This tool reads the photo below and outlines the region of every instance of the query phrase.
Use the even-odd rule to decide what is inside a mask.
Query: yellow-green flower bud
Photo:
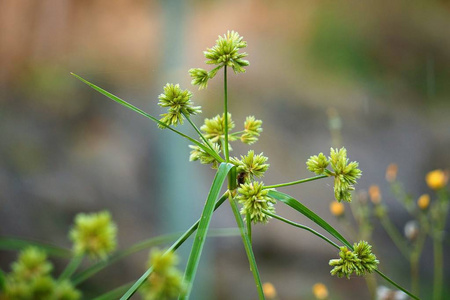
[[[17,261],[12,264],[12,276],[17,279],[21,281],[28,281],[35,278],[44,276],[49,275],[53,267],[51,263],[47,261],[47,257],[46,253],[38,248],[34,247],[28,247],[20,253]]]
[[[64,280],[62,281],[57,283],[55,287],[53,295],[55,296],[51,299],[62,300],[76,300],[81,299],[81,293],[76,289],[73,286],[68,280]]]
[[[200,68],[193,68],[189,70],[189,73],[192,78],[193,78],[191,82],[192,85],[199,85],[199,90],[202,89],[206,89],[207,87],[208,80],[210,79],[209,76],[208,71],[205,70]]]
[[[320,175],[324,173],[329,164],[329,162],[326,157],[323,153],[319,153],[319,155],[315,155],[310,157],[306,163],[307,167],[308,170],[317,174],[318,175]]]
[[[249,65],[249,61],[242,59],[248,55],[247,53],[239,53],[239,50],[246,47],[247,43],[243,39],[237,32],[233,31],[228,31],[223,37],[219,36],[215,44],[212,48],[208,48],[204,53],[207,59],[206,63],[216,65],[220,67],[227,66],[231,67],[235,73],[241,73],[245,72],[244,67]]]
[[[262,177],[267,170],[270,165],[265,162],[269,159],[262,153],[258,155],[255,155],[253,150],[250,150],[246,156],[241,156],[240,160],[235,157],[230,159],[231,163],[235,164],[237,167],[237,173],[244,177],[246,182],[253,181],[254,177],[258,177],[258,178]]]
[[[106,211],[88,214],[81,213],[76,216],[75,221],[75,226],[70,233],[70,237],[73,242],[73,249],[76,255],[82,255],[87,254],[92,257],[104,259],[110,253],[115,250],[117,243],[116,239],[117,229],[116,225],[112,222],[110,213]]]
[[[241,214],[245,216],[249,213],[250,218],[253,223],[267,223],[270,217],[265,214],[262,210],[266,210],[272,213],[275,213],[275,209],[273,206],[276,202],[274,199],[268,196],[269,189],[264,189],[264,184],[259,182],[253,181],[255,182],[245,183],[240,185],[238,189],[239,194],[237,197],[238,201],[244,206],[241,210]]]
[[[218,115],[210,119],[205,118],[204,124],[200,128],[203,132],[206,139],[210,140],[212,143],[216,143],[220,144],[224,141],[225,135],[225,121],[224,114]],[[228,130],[231,131],[235,126],[234,122],[231,118],[231,114],[228,112]],[[229,135],[228,140],[232,141],[237,139],[232,135]]]
[[[159,95],[159,100],[158,104],[162,107],[168,107],[168,112],[160,115],[164,118],[159,120],[164,124],[176,126],[183,123],[184,118],[182,114],[188,115],[193,115],[201,113],[201,106],[193,106],[193,102],[189,99],[192,97],[192,93],[187,90],[182,90],[178,84],[169,84],[169,83],[164,86],[164,93]],[[162,125],[158,126],[163,129],[166,128]]]
[[[375,256],[371,251],[371,246],[365,241],[361,241],[353,245],[354,250],[352,251],[345,246],[340,247],[339,259],[334,259],[330,260],[329,265],[334,267],[330,273],[339,277],[340,278],[345,276],[349,279],[352,274],[354,273],[359,276],[365,275],[367,273],[371,273],[376,270],[379,263]]]
[[[347,157],[347,153],[345,148],[342,148],[339,150],[331,148],[329,160],[331,166],[334,172],[330,173],[335,176],[334,189],[336,200],[340,201],[345,200],[343,201],[351,202],[352,198],[351,193],[354,189],[353,184],[357,184],[357,179],[360,178],[362,173],[360,169],[358,169],[358,162],[355,161],[350,163]]]
[[[242,142],[250,145],[258,141],[258,138],[260,134],[263,130],[261,126],[262,125],[262,121],[260,120],[256,120],[254,116],[248,116],[244,124],[244,132],[241,136],[241,140]]]
[[[189,161],[195,161],[199,160],[201,164],[212,164],[212,169],[217,169],[219,164],[219,163],[215,158],[198,146],[196,145],[188,145],[191,149]],[[218,153],[220,152],[220,148],[219,144],[213,143],[211,145],[215,152]]]

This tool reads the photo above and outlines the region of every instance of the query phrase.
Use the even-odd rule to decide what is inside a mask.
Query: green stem
[[[442,292],[443,276],[443,251],[442,242],[440,236],[433,238],[433,242],[434,264],[434,276],[433,299],[437,300],[441,299]]]
[[[229,160],[229,156],[228,139],[228,101],[227,82],[227,66],[224,66],[224,115],[225,121],[224,119],[225,125],[225,137],[224,141],[225,145],[224,146],[225,156],[225,160],[228,164]]]
[[[256,262],[252,248],[251,243],[247,234],[245,231],[245,227],[235,200],[230,198],[230,204],[237,223],[241,233],[241,237],[246,251],[250,266],[251,271],[252,271],[259,298],[261,300],[265,300],[265,298],[258,270]]]
[[[270,216],[281,221],[293,226],[303,229],[312,233],[328,243],[338,249],[340,249],[339,245],[338,245],[323,235],[321,234],[309,227],[301,224],[296,223],[280,216],[272,213],[266,210],[262,210],[265,214]]]
[[[60,282],[66,279],[69,279],[77,269],[81,263],[84,257],[83,255],[75,255],[71,260],[59,277],[58,280]]]
[[[133,285],[133,283],[131,282],[114,289],[94,298],[94,300],[108,300],[117,299]]]
[[[153,266],[151,266],[133,285],[119,300],[128,300],[137,290],[145,281],[152,272],[153,270]],[[197,229],[200,222],[200,219],[195,223],[167,250],[166,253],[176,251]],[[224,203],[228,196],[225,194],[215,203],[214,211]]]
[[[318,176],[312,177],[304,179],[291,182],[278,184],[269,186],[264,186],[264,189],[275,188],[283,187],[288,186],[299,184],[316,180],[329,177],[328,175],[320,175]]]
[[[392,280],[380,271],[379,270],[375,270],[376,273],[378,274],[387,281],[393,285],[393,286],[402,291],[412,298],[417,300],[421,300],[420,299],[405,289],[403,288],[398,284]]]
[[[192,121],[187,113],[184,112],[186,111],[182,111],[182,113],[188,121],[198,134],[205,143],[212,151],[217,153],[213,148],[210,143],[204,136],[198,128]]]
[[[410,252],[407,245],[406,245],[402,236],[401,235],[391,222],[389,218],[386,216],[380,218],[380,221],[383,227],[388,234],[391,239],[404,257],[408,260],[410,259]]]
[[[246,217],[247,232],[250,243],[252,243],[252,230],[251,217],[249,212],[247,210]]]

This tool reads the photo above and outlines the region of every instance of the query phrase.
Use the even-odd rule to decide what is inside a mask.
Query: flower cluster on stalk
[[[330,273],[339,277],[345,277],[349,279],[354,272],[358,276],[362,276],[367,273],[371,273],[375,271],[379,262],[374,255],[371,250],[372,246],[365,241],[361,241],[353,245],[354,251],[350,250],[345,246],[340,247],[339,259],[334,259],[330,260],[329,265],[334,267]]]
[[[140,290],[142,295],[145,300],[165,300],[176,299],[184,290],[184,286],[182,280],[182,276],[180,272],[176,267],[178,262],[178,258],[174,252],[167,252],[156,248],[151,250],[150,255],[149,253],[148,267],[153,266],[153,271],[148,278],[146,282]]]
[[[216,65],[216,67],[210,71],[200,68],[193,68],[189,70],[190,75],[192,78],[192,85],[198,85],[201,90],[207,88],[208,80],[214,78],[218,71],[225,66],[231,67],[235,73],[241,73],[245,72],[244,67],[249,66],[249,61],[242,59],[249,55],[245,52],[241,53],[239,51],[247,46],[247,44],[237,32],[233,31],[229,31],[223,36],[219,36],[214,46],[207,49],[204,53],[206,59],[206,64]]]
[[[47,260],[47,256],[45,252],[36,247],[28,247],[21,251],[16,262],[12,263],[11,267],[12,271],[4,276],[4,285],[0,287],[0,299],[43,299],[66,300],[77,300],[81,298],[81,293],[73,287],[73,285],[67,280],[57,281],[51,275],[53,265]]]
[[[359,165],[357,161],[349,162],[346,149],[343,146],[340,150],[331,148],[328,160],[323,153],[310,157],[307,162],[307,169],[319,175],[335,176],[334,185],[334,193],[337,201],[343,201],[351,202],[352,198],[351,192],[355,189],[354,185],[361,176],[362,172],[358,167]],[[333,171],[326,169],[330,165]]]

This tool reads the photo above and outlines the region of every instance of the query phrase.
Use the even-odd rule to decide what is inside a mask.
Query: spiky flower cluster
[[[351,191],[353,191],[358,178],[360,178],[362,173],[360,169],[358,169],[359,164],[355,161],[349,163],[346,150],[343,146],[340,150],[331,148],[328,160],[322,152],[316,156],[311,156],[306,163],[309,170],[319,175],[326,174],[326,175],[335,177],[334,184],[334,192],[336,200],[341,201],[343,200],[351,203],[352,198]],[[331,165],[332,171],[327,169],[328,165]]]
[[[203,149],[196,145],[188,145],[191,149],[189,161],[195,161],[199,160],[202,164],[212,164],[212,169],[217,169],[219,164],[216,158],[215,158],[207,152],[203,150]],[[221,149],[220,145],[216,143],[210,143],[211,146],[216,153],[219,153]]]
[[[262,121],[260,120],[256,120],[254,116],[248,116],[244,124],[244,132],[241,137],[241,140],[243,143],[251,145],[257,141],[259,136],[262,131]]]
[[[115,250],[117,243],[116,239],[117,231],[117,227],[112,221],[110,213],[104,210],[103,212],[87,214],[81,213],[76,216],[75,221],[75,226],[70,233],[70,237],[73,242],[73,250],[77,256],[87,254],[92,257],[102,259],[106,258],[108,254]]]
[[[270,217],[263,212],[263,210],[273,213],[275,213],[275,209],[273,206],[276,202],[274,199],[268,196],[269,189],[264,189],[264,184],[261,182],[254,181],[239,185],[238,191],[239,195],[237,197],[238,200],[243,206],[241,210],[241,214],[245,216],[249,215],[251,220],[254,224],[259,223],[267,223]]]
[[[362,276],[367,273],[371,273],[377,269],[379,262],[374,255],[371,250],[372,246],[365,241],[361,241],[353,245],[354,251],[349,250],[346,246],[341,246],[339,254],[340,258],[330,260],[329,265],[335,267],[329,272],[333,275],[336,275],[340,278],[345,276],[349,279],[354,272],[358,276]]]
[[[183,115],[186,117],[200,113],[201,113],[201,106],[193,106],[193,102],[190,100],[192,96],[191,92],[187,90],[182,90],[178,84],[171,84],[167,83],[164,87],[164,92],[158,96],[159,100],[158,104],[162,107],[168,107],[168,112],[160,115],[163,117],[160,120],[163,124],[176,126],[179,124],[183,124]],[[159,124],[160,128],[164,129],[166,126]]]
[[[213,143],[217,143],[221,145],[224,141],[225,135],[225,119],[224,114],[218,115],[210,119],[206,118],[203,125],[200,128],[204,135],[206,139],[207,139]],[[234,122],[231,117],[231,113],[228,113],[228,130],[231,131],[235,126]],[[231,135],[227,138],[231,141],[236,140],[236,137]]]
[[[164,300],[175,299],[183,292],[184,288],[181,274],[175,266],[178,262],[178,258],[174,252],[167,252],[157,249],[152,249],[149,255],[148,267],[153,266],[153,271],[144,286],[140,290],[145,300]]]
[[[237,157],[230,158],[230,162],[236,165],[236,170],[238,175],[241,179],[242,183],[246,182],[248,183],[254,180],[254,176],[255,177],[261,178],[267,170],[270,165],[265,162],[269,159],[262,153],[256,156],[253,150],[250,150],[246,156],[241,156],[240,161]]]
[[[75,289],[70,282],[65,280],[61,281],[57,281],[52,278],[50,273],[53,268],[52,264],[47,260],[47,256],[45,252],[35,247],[29,247],[20,252],[18,259],[11,266],[12,272],[6,275],[3,289],[0,293],[0,299],[43,299],[66,300],[78,300],[81,296],[80,292]]]
[[[216,65],[216,67],[209,72],[200,68],[195,68],[188,70],[192,78],[192,85],[199,85],[199,89],[203,89],[207,87],[208,80],[213,78],[222,67],[227,66],[231,67],[235,73],[244,73],[245,71],[244,67],[249,66],[249,61],[242,59],[247,56],[247,53],[239,53],[239,50],[246,47],[247,43],[243,39],[236,31],[229,31],[223,36],[219,36],[215,44],[212,48],[208,48],[204,53],[206,59],[206,63]]]

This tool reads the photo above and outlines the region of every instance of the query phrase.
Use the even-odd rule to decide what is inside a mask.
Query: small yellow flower
[[[339,217],[343,215],[345,210],[345,207],[343,203],[336,201],[334,201],[330,203],[330,211],[334,216]]]
[[[381,195],[379,187],[376,185],[371,185],[369,188],[369,196],[371,201],[375,204],[379,204],[381,201]]]
[[[385,177],[388,182],[393,182],[395,181],[397,176],[398,168],[397,164],[393,163],[389,164],[386,170],[386,172]]]
[[[328,298],[328,290],[326,286],[324,284],[320,283],[316,283],[313,287],[312,290],[314,295],[316,299],[323,300]]]
[[[430,171],[426,176],[426,180],[427,184],[431,189],[436,190],[440,189],[446,186],[446,185],[448,181],[448,176],[447,172],[443,172],[445,171],[438,169],[436,170]]]
[[[262,285],[263,290],[264,294],[267,299],[275,299],[275,298],[277,295],[276,290],[273,284],[269,282],[267,282]]]
[[[417,201],[417,203],[418,207],[422,210],[426,210],[429,206],[430,200],[430,196],[427,194],[422,194]]]

